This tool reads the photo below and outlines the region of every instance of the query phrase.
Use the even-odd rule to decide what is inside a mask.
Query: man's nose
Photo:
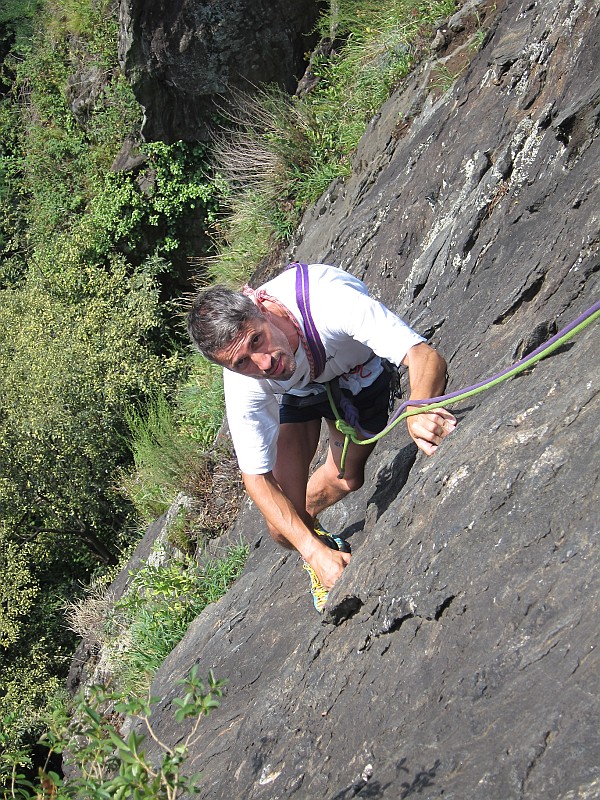
[[[261,370],[266,372],[271,366],[272,360],[270,354],[266,353],[259,353],[257,352],[252,355],[252,360],[255,365]]]

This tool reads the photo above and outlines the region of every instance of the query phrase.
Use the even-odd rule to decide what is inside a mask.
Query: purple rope
[[[420,400],[407,400],[398,407],[390,419],[388,424],[392,423],[409,406],[427,405],[450,400],[467,392],[478,389],[496,380],[529,361],[550,347],[587,319],[600,310],[600,299],[568,325],[525,357],[498,373],[485,380],[457,391],[436,397]]]
[[[353,427],[359,429],[362,435],[366,433],[360,428],[359,417],[359,411],[349,398],[341,391],[339,402],[342,413],[346,422]]]

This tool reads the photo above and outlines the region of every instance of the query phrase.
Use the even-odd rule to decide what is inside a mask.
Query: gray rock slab
[[[247,504],[235,525],[252,547],[246,571],[226,596],[203,612],[157,675],[151,691],[162,698],[152,721],[166,741],[181,742],[186,729],[171,722],[176,683],[194,665],[229,681],[220,708],[205,720],[187,770],[203,770],[202,799],[431,798],[486,800],[594,798],[600,796],[598,475],[600,362],[597,323],[529,371],[453,408],[460,424],[432,459],[417,453],[400,425],[377,446],[364,488],[323,516],[325,524],[349,536],[354,554],[320,618],[312,608],[307,579],[296,555],[275,548],[256,509]],[[334,184],[306,215],[292,253],[302,260],[337,263],[365,280],[375,294],[428,336],[450,361],[450,391],[472,384],[504,368],[598,300],[599,234],[598,71],[599,3],[501,1],[483,47],[451,90],[437,98],[423,89],[426,67],[381,109],[361,143],[351,178]]]

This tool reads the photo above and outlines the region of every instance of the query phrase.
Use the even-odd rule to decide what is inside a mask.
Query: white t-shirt
[[[341,269],[321,264],[309,265],[309,296],[311,313],[325,350],[327,360],[324,371],[318,376],[320,385],[343,374],[340,383],[354,394],[372,383],[382,372],[381,358],[400,365],[410,347],[425,340],[382,304],[369,296],[367,288],[363,282]],[[319,390],[310,381],[310,366],[301,342],[295,354],[297,367],[292,377],[286,381],[251,378],[224,369],[224,383],[227,418],[240,469],[246,474],[265,474],[275,467],[279,426],[279,407],[278,396],[287,393],[303,395]],[[295,287],[296,269],[292,267],[260,287],[284,304],[304,330],[302,316],[297,304]],[[346,374],[362,363],[367,366],[352,375]]]

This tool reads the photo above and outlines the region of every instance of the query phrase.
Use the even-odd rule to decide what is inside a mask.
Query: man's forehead
[[[262,330],[268,323],[266,319],[261,315],[260,317],[254,317],[243,324],[234,338],[220,349],[216,354],[217,360],[221,362],[231,360],[236,353],[246,342],[249,337]]]
[[[252,335],[258,331],[263,330],[269,323],[262,313],[260,316],[253,317],[244,323],[233,340],[231,340],[227,346],[228,347],[239,343],[250,335]]]

